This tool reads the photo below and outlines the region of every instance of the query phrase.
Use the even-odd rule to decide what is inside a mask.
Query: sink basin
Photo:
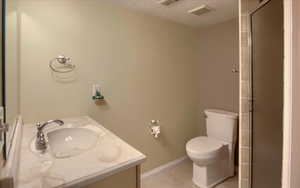
[[[57,158],[65,158],[75,156],[93,148],[93,147],[97,145],[97,143],[98,139],[101,134],[97,131],[85,128],[61,128],[47,133],[48,142],[49,148],[53,155]]]

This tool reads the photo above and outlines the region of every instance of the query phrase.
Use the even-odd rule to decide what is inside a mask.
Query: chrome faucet
[[[46,150],[47,146],[44,133],[43,132],[44,127],[50,124],[55,123],[61,126],[65,123],[61,120],[50,120],[44,123],[43,124],[39,122],[36,124],[37,130],[37,136],[35,144],[37,150],[42,150],[42,151]]]

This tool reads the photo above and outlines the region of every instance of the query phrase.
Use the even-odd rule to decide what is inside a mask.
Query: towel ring
[[[75,65],[71,63],[71,58],[69,57],[63,56],[65,55],[61,55],[55,58],[50,61],[49,66],[54,72],[63,73],[67,73],[73,71],[75,69]]]

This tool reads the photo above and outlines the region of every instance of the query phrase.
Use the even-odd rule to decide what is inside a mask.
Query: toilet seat
[[[200,165],[206,165],[212,163],[216,160],[220,159],[222,157],[221,153],[222,155],[223,148],[225,144],[222,142],[218,140],[211,138],[203,136],[199,137],[196,137],[189,141],[186,145],[186,150],[189,156]]]

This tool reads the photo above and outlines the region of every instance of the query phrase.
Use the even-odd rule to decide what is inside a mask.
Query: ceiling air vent
[[[209,11],[213,10],[208,7],[206,6],[208,5],[202,5],[200,6],[195,8],[188,11],[189,14],[193,14],[199,16],[206,13],[211,12]]]
[[[165,6],[168,6],[172,4],[177,2],[178,1],[180,0],[159,0],[158,3]]]

